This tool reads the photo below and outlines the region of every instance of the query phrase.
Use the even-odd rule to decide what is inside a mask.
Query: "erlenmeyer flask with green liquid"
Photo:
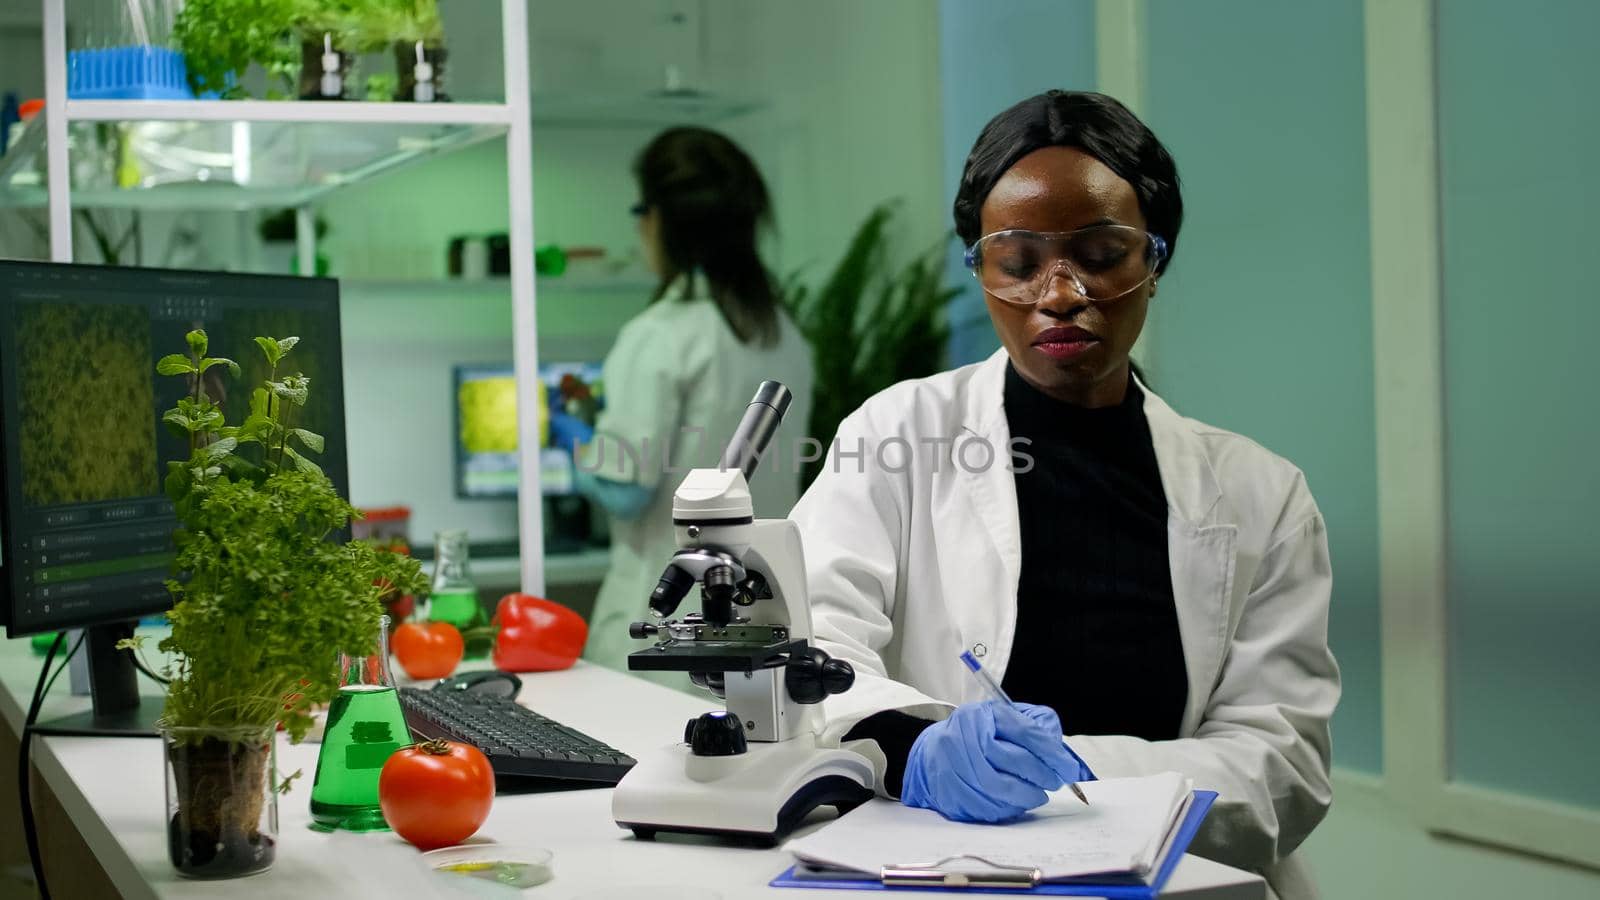
[[[446,622],[456,627],[464,637],[466,658],[483,658],[489,656],[493,643],[493,634],[488,616],[479,600],[477,589],[469,571],[469,547],[467,531],[460,529],[437,532],[435,542],[435,566],[428,604],[427,617],[430,621]]]
[[[372,657],[356,657],[340,653],[341,686],[328,711],[310,802],[314,830],[364,831],[388,830],[379,806],[378,781],[382,767],[392,753],[412,742],[389,669],[388,616],[382,616],[378,636],[378,652]]]

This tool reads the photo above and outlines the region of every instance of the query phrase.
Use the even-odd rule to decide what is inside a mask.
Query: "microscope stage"
[[[805,640],[786,640],[765,644],[706,641],[676,641],[636,651],[628,655],[628,669],[634,671],[725,672],[731,671],[750,672],[784,665],[788,654],[802,650],[808,645]]]

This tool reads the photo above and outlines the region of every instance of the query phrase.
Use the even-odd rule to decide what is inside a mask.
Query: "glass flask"
[[[436,532],[435,545],[435,565],[430,594],[428,620],[446,622],[455,626],[464,636],[466,658],[483,658],[489,655],[493,641],[488,616],[479,600],[476,586],[470,575],[468,533],[463,528]]]
[[[340,656],[341,686],[329,709],[310,800],[314,829],[360,831],[388,830],[379,806],[378,782],[382,767],[393,752],[412,743],[389,668],[388,616],[380,616],[377,654],[369,657]]]

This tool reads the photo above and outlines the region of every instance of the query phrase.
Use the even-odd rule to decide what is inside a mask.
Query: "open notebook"
[[[1066,789],[1055,793],[1046,804],[1017,821],[1001,825],[956,823],[930,810],[912,808],[893,801],[874,800],[809,835],[789,841],[784,847],[796,857],[804,870],[877,879],[887,869],[929,868],[981,877],[1008,870],[1037,870],[1042,882],[1085,881],[1104,884],[1153,884],[1172,848],[1194,797],[1191,780],[1169,771],[1157,775],[1080,783],[1090,805],[1085,806]]]

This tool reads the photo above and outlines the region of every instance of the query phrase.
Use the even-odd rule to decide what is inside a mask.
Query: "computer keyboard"
[[[514,700],[470,691],[437,691],[406,687],[398,691],[408,726],[417,737],[455,741],[475,746],[487,756],[496,775],[560,779],[616,784],[635,762],[632,758],[582,733],[517,704]]]

